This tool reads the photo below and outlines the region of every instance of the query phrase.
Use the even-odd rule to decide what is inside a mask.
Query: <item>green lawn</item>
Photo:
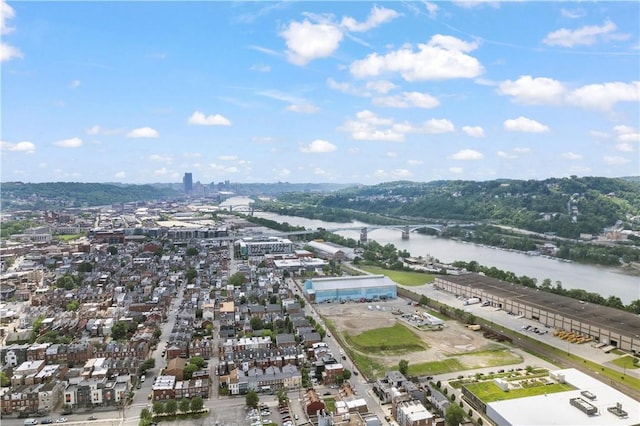
[[[512,389],[507,392],[502,391],[493,381],[465,385],[468,389],[484,402],[487,403],[502,400],[521,398],[538,395],[569,391],[575,388],[567,384],[559,384],[543,385],[526,388]]]
[[[422,376],[435,375],[465,370],[465,368],[456,358],[450,358],[449,359],[418,364],[409,364],[408,376]]]
[[[369,265],[358,265],[359,268],[373,274],[380,274],[388,276],[390,279],[399,284],[407,286],[420,286],[434,281],[434,275],[419,272],[403,271],[391,270]]]
[[[345,336],[349,343],[358,350],[367,353],[404,353],[423,350],[428,347],[420,338],[404,325],[398,323],[391,327],[369,330],[354,336]]]
[[[55,234],[54,239],[66,242],[80,238],[86,235],[84,234],[65,234],[63,235],[56,235]]]
[[[629,369],[633,369],[640,368],[640,364],[633,364],[635,359],[637,363],[639,359],[630,355],[627,355],[622,357],[614,359],[612,362],[616,365],[617,365],[621,367]]]
[[[498,349],[494,350],[478,351],[459,355],[459,360],[461,364],[465,365],[466,369],[472,369],[496,366],[501,366],[513,364],[517,364],[522,362],[522,357],[508,349]],[[482,356],[482,364],[480,365],[470,364],[464,357],[469,355],[468,360],[477,359],[477,355]]]

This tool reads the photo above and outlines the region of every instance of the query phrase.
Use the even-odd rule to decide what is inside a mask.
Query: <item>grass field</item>
[[[86,235],[84,234],[65,234],[63,235],[56,235],[55,234],[54,239],[66,242],[80,238]]]
[[[526,388],[512,389],[507,392],[502,391],[493,381],[489,382],[483,382],[465,385],[466,387],[485,403],[488,403],[500,400],[514,399],[552,393],[562,392],[574,389],[573,387],[567,384],[557,384],[543,385]]]
[[[417,272],[390,270],[374,266],[360,265],[357,267],[372,274],[380,274],[388,276],[390,279],[399,284],[407,286],[418,286],[433,282],[434,280],[434,275]]]
[[[465,368],[457,359],[453,358],[443,360],[417,364],[409,364],[408,376],[422,376],[435,375],[465,370]]]
[[[465,355],[461,355],[459,360],[467,369],[482,368],[487,367],[508,365],[513,364],[517,364],[522,362],[522,358],[518,355],[508,349],[501,349],[499,350],[493,350],[472,352],[468,354],[474,359],[478,359],[473,356],[480,355],[482,358],[482,364],[478,365],[473,362],[467,362],[465,359]]]
[[[616,359],[612,361],[614,364],[627,369],[633,369],[640,368],[640,364],[634,364],[634,359],[636,363],[637,361],[638,363],[638,358],[628,355]]]
[[[425,343],[408,328],[399,323],[391,327],[369,330],[354,336],[345,335],[345,337],[351,345],[361,352],[374,354],[379,353],[392,354],[398,354],[423,350],[429,347]]]

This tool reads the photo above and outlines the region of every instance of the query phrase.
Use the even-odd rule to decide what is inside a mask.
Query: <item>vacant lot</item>
[[[424,309],[408,305],[402,298],[390,301],[370,303],[320,304],[315,307],[332,327],[344,346],[358,364],[363,363],[365,357],[373,367],[369,373],[377,376],[384,373],[385,369],[397,367],[399,359],[408,360],[412,372],[427,374],[431,371],[435,374],[458,370],[512,364],[520,362],[521,358],[509,350],[507,346],[493,342],[483,337],[481,332],[471,331],[456,321],[448,320],[441,331],[427,331],[414,328],[399,319],[400,315],[393,315],[400,311],[407,313],[423,313]],[[367,366],[359,366],[367,374]],[[433,362],[433,368],[428,364]]]

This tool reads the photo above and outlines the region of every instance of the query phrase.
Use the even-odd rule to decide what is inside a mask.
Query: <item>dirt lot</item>
[[[484,338],[481,331],[471,331],[456,321],[448,320],[441,331],[423,331],[404,323],[430,347],[426,351],[403,353],[401,359],[406,359],[411,364],[416,364],[456,357],[463,365],[475,368],[496,365],[491,362],[495,357],[490,353],[476,353],[480,351],[487,351],[507,348],[505,346]],[[417,310],[421,313],[425,311],[422,307],[409,306],[404,299],[397,299],[392,301],[365,303],[348,303],[342,304],[336,303],[315,305],[318,313],[335,325],[338,332],[343,334],[356,335],[371,329],[391,327],[399,321],[399,315],[395,315],[391,312],[398,309],[406,313],[411,313]],[[375,356],[376,360],[388,367],[397,366],[398,356]],[[518,356],[514,354],[514,359]]]

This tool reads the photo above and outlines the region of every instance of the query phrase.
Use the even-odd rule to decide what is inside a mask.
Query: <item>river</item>
[[[551,279],[553,285],[559,280],[566,289],[578,288],[605,296],[618,296],[625,305],[640,297],[640,277],[625,273],[624,269],[575,263],[568,263],[552,259],[501,250],[411,232],[410,240],[402,240],[400,230],[382,229],[370,230],[367,237],[383,245],[390,243],[399,249],[406,250],[414,257],[430,255],[448,264],[456,260],[467,261],[474,260],[483,265],[513,272],[519,276],[524,275],[537,279],[539,284],[546,278]],[[328,222],[265,212],[254,212],[255,216],[289,224],[314,229],[321,227],[328,229],[346,226],[369,226],[360,222],[342,223]],[[248,203],[251,199],[244,197],[234,197],[225,202],[227,206]],[[341,236],[358,240],[360,235],[359,230],[335,232]]]

